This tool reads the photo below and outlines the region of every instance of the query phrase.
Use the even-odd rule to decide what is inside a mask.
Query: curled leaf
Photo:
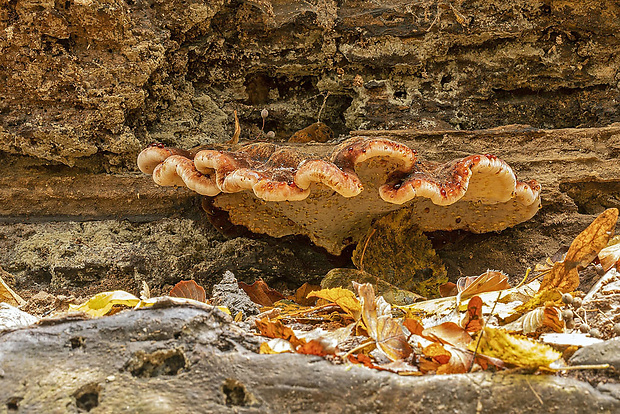
[[[482,309],[483,303],[482,299],[478,296],[473,296],[470,300],[468,304],[467,311],[465,316],[461,322],[461,326],[468,332],[477,332],[482,329],[483,317]]]
[[[176,284],[170,292],[169,296],[185,298],[195,300],[201,302],[206,302],[206,294],[204,289],[200,286],[193,280],[189,280],[187,281],[181,281]]]
[[[448,344],[465,347],[474,339],[462,328],[455,323],[451,322],[444,322],[444,323],[422,330],[421,336],[429,340],[438,341],[443,344]]]
[[[488,356],[497,358],[507,363],[517,366],[535,369],[544,368],[549,368],[551,363],[561,358],[561,354],[549,346],[534,341],[519,335],[512,335],[503,330],[486,327],[481,331],[481,336],[477,352]],[[468,347],[472,352],[476,347],[476,342],[472,342]]]
[[[243,282],[238,282],[238,286],[243,289],[253,302],[266,307],[272,307],[274,303],[285,298],[281,293],[271,288],[261,279],[260,279],[249,285]]]
[[[91,316],[96,317],[104,316],[110,312],[115,305],[122,305],[130,307],[136,306],[141,301],[136,296],[124,291],[112,291],[108,292],[103,292],[95,295],[86,302],[80,305],[69,305],[69,310],[71,311],[84,312]]]
[[[615,267],[620,270],[620,235],[612,238],[606,247],[601,250],[598,255],[599,260],[604,271],[606,272],[613,267]]]
[[[462,300],[481,293],[509,289],[511,287],[508,281],[508,275],[507,275],[500,271],[489,270],[476,277],[462,277],[457,280],[457,288]]]
[[[354,285],[358,291],[361,304],[361,316],[369,336],[374,339],[378,347],[393,361],[401,360],[406,358],[410,355],[412,351],[411,347],[408,343],[401,327],[391,316],[391,307],[382,297],[376,298],[371,284],[359,284],[355,283]]]
[[[361,308],[360,303],[353,292],[347,289],[339,288],[334,288],[330,289],[326,289],[310,292],[307,296],[308,298],[315,297],[335,303],[355,320],[359,319]]]

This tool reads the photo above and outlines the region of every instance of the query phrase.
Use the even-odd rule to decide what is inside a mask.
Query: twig
[[[363,261],[365,254],[365,252],[371,237],[373,236],[376,230],[376,228],[373,228],[372,232],[368,236],[364,245],[360,259],[360,265],[359,267],[361,271],[364,271],[363,265]]]
[[[331,91],[328,91],[324,97],[323,102],[318,114],[317,118],[317,122],[320,122],[321,115],[323,110],[324,110],[327,100],[331,93]]]
[[[375,343],[375,341],[371,339],[369,339],[369,341],[363,343],[349,351],[343,356],[343,359],[348,360],[348,357],[354,353],[363,349],[369,345],[371,345]]]
[[[531,390],[538,400],[541,406],[544,406],[544,402],[543,401],[539,395],[534,389],[531,384],[528,378],[526,376],[525,378],[526,382]]]
[[[525,275],[523,279],[515,288],[516,289],[523,285],[529,276],[530,272],[532,271],[531,267],[528,267],[526,271]]]

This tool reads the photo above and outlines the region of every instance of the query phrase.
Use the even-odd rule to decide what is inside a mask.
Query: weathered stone
[[[225,271],[233,271],[240,280],[250,283],[261,277],[273,287],[294,289],[306,282],[316,282],[334,266],[325,255],[305,244],[286,242],[277,243],[270,239],[252,239],[241,237],[225,240],[206,220],[180,219],[171,218],[145,223],[134,223],[124,220],[109,220],[89,222],[56,222],[0,224],[0,260],[6,271],[15,276],[15,288],[21,291],[28,290],[33,294],[43,289],[56,293],[90,295],[106,290],[123,289],[139,295],[142,281],[146,281],[155,294],[168,294],[170,286],[183,279],[193,278],[210,292],[212,286],[218,282]]]
[[[567,413],[596,412],[611,413],[620,409],[620,401],[612,383],[596,387],[584,382],[550,375],[532,376],[483,373],[460,375],[405,377],[355,366],[351,367],[332,365],[318,357],[291,354],[259,356],[257,338],[232,325],[228,316],[216,310],[176,307],[123,312],[115,316],[83,321],[59,322],[5,333],[0,336],[0,400],[5,410],[17,409],[24,412],[48,412],[72,410],[87,410],[106,412],[221,412],[234,411],[244,413],[273,412],[412,412],[423,413],[452,412],[521,413],[560,412]]]
[[[614,338],[609,340],[596,344],[581,348],[571,357],[570,362],[571,365],[593,365],[610,364],[616,371],[620,370],[620,338]]]
[[[244,317],[259,314],[259,308],[239,286],[237,280],[231,271],[225,271],[221,281],[212,287],[212,304],[218,306],[226,306],[234,317],[239,311],[243,313]]]

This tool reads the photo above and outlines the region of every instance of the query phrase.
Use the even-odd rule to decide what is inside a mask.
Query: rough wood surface
[[[374,371],[358,366],[334,366],[318,357],[291,354],[273,355],[256,355],[257,339],[231,323],[230,318],[215,309],[169,308],[133,311],[95,320],[59,322],[0,334],[0,410],[24,412],[67,412],[164,413],[173,411],[199,413],[229,412],[248,413],[291,412],[330,412],[435,413],[439,410],[447,412],[524,413],[555,412],[571,413],[594,412],[612,413],[620,409],[619,384],[601,384],[597,387],[574,379],[551,376],[509,375],[487,373],[409,377]],[[605,353],[613,356],[617,345]]]

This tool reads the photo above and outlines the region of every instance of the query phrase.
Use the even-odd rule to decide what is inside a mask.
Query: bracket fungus
[[[294,234],[307,235],[316,244],[325,248],[332,254],[340,254],[347,245],[358,243],[375,220],[396,209],[409,209],[421,231],[462,229],[477,233],[499,231],[530,219],[540,208],[540,186],[536,181],[520,182],[505,162],[492,155],[473,155],[447,163],[437,163],[419,159],[416,152],[403,143],[381,138],[355,137],[336,145],[281,145],[263,142],[246,144],[235,150],[209,149],[198,148],[188,151],[153,144],[142,151],[138,157],[138,166],[144,173],[151,174],[157,184],[165,186],[185,186],[202,195],[213,197],[214,206],[228,212],[232,223],[242,225],[252,231],[278,237]]]

